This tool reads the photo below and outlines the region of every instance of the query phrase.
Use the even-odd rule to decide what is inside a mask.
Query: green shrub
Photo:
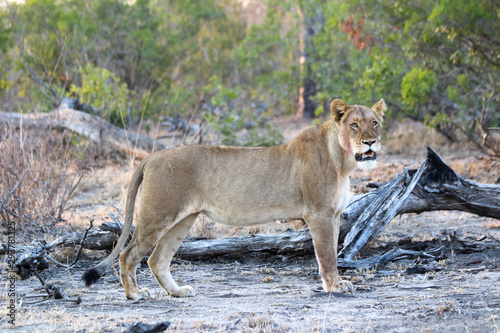
[[[121,83],[119,78],[113,73],[106,69],[96,67],[89,63],[81,69],[81,85],[77,87],[74,83],[70,87],[70,92],[78,97],[80,102],[89,105],[93,113],[96,113],[108,121],[116,125],[126,125],[129,113],[131,116],[132,100],[133,93],[128,89],[126,83]]]
[[[404,77],[401,84],[401,92],[404,102],[413,108],[420,106],[429,101],[431,91],[436,88],[438,82],[435,74],[432,70],[415,67],[408,73]]]
[[[208,134],[207,139],[213,143],[234,146],[245,146],[249,147],[258,146],[271,146],[282,143],[283,139],[280,130],[270,124],[266,124],[262,110],[238,106],[240,93],[237,89],[233,89],[223,86],[218,77],[215,76],[210,79],[210,84],[204,87],[204,93],[211,95],[210,100],[209,110],[204,113],[204,117],[207,123],[207,128]]]

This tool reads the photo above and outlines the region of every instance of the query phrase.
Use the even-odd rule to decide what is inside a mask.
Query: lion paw
[[[144,289],[137,289],[137,291],[127,293],[127,298],[133,301],[138,301],[147,299],[151,298],[149,291],[147,288],[142,288]]]
[[[347,293],[354,293],[355,289],[351,282],[343,280],[340,280],[338,283],[330,286],[327,286],[324,282],[323,286],[323,290],[326,292]]]
[[[341,280],[339,284],[339,292],[344,293],[354,293],[355,289],[355,288],[351,282],[350,281],[342,280]]]
[[[194,289],[190,286],[182,286],[184,287],[179,287],[179,288],[171,292],[170,295],[176,297],[192,297],[196,295],[196,293]]]
[[[145,299],[151,299],[151,296],[149,290],[146,288],[142,288],[144,289],[140,289],[141,292],[144,297],[142,298]]]

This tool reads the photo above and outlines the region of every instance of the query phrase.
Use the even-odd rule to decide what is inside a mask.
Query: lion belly
[[[278,220],[297,219],[302,217],[303,212],[303,208],[300,203],[293,207],[274,207],[270,206],[264,207],[248,207],[235,209],[224,204],[222,204],[215,207],[205,207],[202,211],[206,216],[213,220],[227,225],[236,226],[248,226],[261,224],[271,222]]]

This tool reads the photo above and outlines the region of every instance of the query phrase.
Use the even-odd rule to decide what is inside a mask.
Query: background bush
[[[495,134],[500,124],[499,108],[500,24],[498,2],[493,0],[424,0],[388,2],[383,0],[248,0],[191,0],[181,1],[133,0],[27,0],[25,4],[12,4],[0,10],[0,108],[7,111],[44,111],[53,109],[64,96],[73,94],[91,109],[117,124],[144,117],[157,120],[167,115],[204,115],[199,103],[219,96],[220,92],[205,90],[212,77],[218,77],[220,87],[226,87],[237,94],[231,103],[225,102],[226,116],[217,116],[223,141],[232,143],[228,130],[244,129],[238,122],[250,105],[265,104],[268,109],[258,117],[292,114],[312,108],[318,115],[328,110],[327,106],[333,98],[342,98],[350,103],[370,104],[384,96],[393,119],[408,117],[425,122],[453,139],[464,137],[476,143],[488,154],[500,156]],[[213,118],[207,117],[207,121],[215,126]]]

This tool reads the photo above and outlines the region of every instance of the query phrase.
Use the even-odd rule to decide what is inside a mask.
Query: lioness
[[[332,118],[321,125],[309,127],[290,142],[269,148],[249,148],[218,146],[185,146],[156,152],[140,163],[132,177],[126,203],[126,222],[121,235],[112,253],[101,263],[84,273],[82,277],[88,287],[96,282],[120,252],[131,230],[136,195],[142,181],[141,207],[133,237],[126,249],[120,255],[120,269],[121,279],[127,298],[137,300],[145,297],[137,285],[136,269],[143,256],[156,244],[148,263],[157,281],[168,294],[174,296],[195,296],[195,290],[189,286],[179,287],[172,277],[170,271],[171,259],[201,212],[216,221],[235,226],[246,226],[284,219],[304,219],[309,226],[325,292],[344,292],[352,288],[350,284],[341,280],[337,268],[337,246],[339,230],[339,217],[349,200],[349,174],[357,167],[370,170],[376,166],[376,152],[380,150],[381,126],[386,105],[383,98],[371,108],[359,105],[350,105],[336,98],[331,104]]]

